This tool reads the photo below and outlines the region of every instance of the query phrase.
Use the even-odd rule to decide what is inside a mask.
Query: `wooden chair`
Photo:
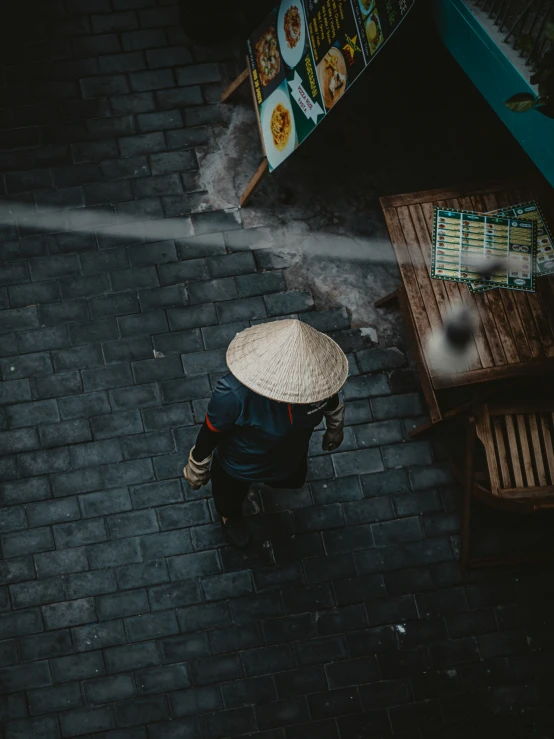
[[[463,482],[463,494],[460,561],[463,573],[472,567],[482,567],[528,561],[530,556],[490,557],[470,560],[470,535],[471,501],[473,495],[487,505],[512,512],[529,513],[554,508],[554,402],[547,401],[533,407],[528,404],[491,404],[483,403],[476,405],[468,420]],[[489,484],[485,485],[479,480],[487,477],[476,473],[475,464],[477,438],[484,447]]]

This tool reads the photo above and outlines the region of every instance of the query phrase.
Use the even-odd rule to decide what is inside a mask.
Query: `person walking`
[[[299,320],[280,320],[255,326],[238,333],[227,348],[226,361],[230,371],[219,380],[209,403],[206,416],[195,443],[189,453],[183,476],[195,490],[211,480],[215,507],[221,518],[224,535],[231,545],[242,548],[247,546],[250,540],[247,520],[242,516],[242,506],[252,483],[263,483],[276,489],[297,489],[303,487],[307,474],[307,456],[310,439],[315,429],[325,417],[326,428],[322,444],[324,451],[334,451],[343,441],[344,406],[338,395],[348,376],[348,362],[344,353],[332,339]]]

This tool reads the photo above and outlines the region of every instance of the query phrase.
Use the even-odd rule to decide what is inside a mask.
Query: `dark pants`
[[[242,504],[248,493],[251,482],[239,480],[228,474],[223,468],[214,454],[211,467],[212,491],[217,512],[224,518],[236,518],[242,516]],[[282,489],[299,489],[304,485],[307,474],[307,458],[305,458],[294,473],[288,477],[278,481],[265,484],[273,488]]]

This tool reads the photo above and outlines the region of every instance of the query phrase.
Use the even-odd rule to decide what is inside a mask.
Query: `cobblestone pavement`
[[[176,8],[169,0],[62,0],[43,4],[49,19],[29,18],[24,54],[5,64],[0,113],[1,133],[0,314],[0,472],[0,718],[4,739],[92,737],[99,739],[300,739],[457,738],[501,732],[504,737],[551,736],[541,702],[551,704],[552,664],[551,576],[508,571],[481,574],[462,584],[457,564],[459,491],[453,486],[440,445],[424,441],[407,442],[407,432],[423,412],[416,382],[402,348],[374,346],[369,333],[352,327],[345,308],[316,309],[309,290],[286,289],[286,261],[266,244],[266,231],[243,228],[240,211],[204,211],[207,194],[199,191],[195,148],[204,145],[222,113],[216,104],[225,54],[185,45]],[[348,352],[352,372],[345,389],[347,429],[341,450],[323,455],[315,433],[307,485],[298,492],[259,490],[249,502],[256,542],[246,554],[224,546],[208,487],[194,493],[182,480],[182,466],[204,415],[208,396],[224,367],[225,347],[236,331],[260,320],[291,314],[332,335]]]

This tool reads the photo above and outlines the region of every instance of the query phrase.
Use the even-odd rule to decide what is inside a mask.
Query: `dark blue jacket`
[[[321,422],[329,400],[311,404],[287,404],[268,399],[247,388],[228,372],[218,383],[208,406],[206,424],[211,431],[221,433],[221,438],[215,452],[222,467],[234,478],[251,481],[276,482],[289,476],[295,471],[307,455],[309,443],[313,431]]]

